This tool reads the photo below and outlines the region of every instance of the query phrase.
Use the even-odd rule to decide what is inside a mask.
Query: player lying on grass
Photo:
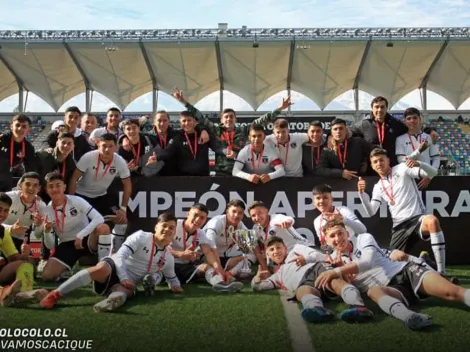
[[[78,288],[86,286],[93,282],[94,292],[107,298],[96,304],[93,308],[96,313],[114,310],[123,305],[127,299],[135,295],[137,285],[144,281],[149,285],[149,281],[155,285],[161,282],[164,275],[172,291],[178,293],[183,292],[174,271],[174,259],[168,248],[175,234],[177,220],[173,214],[165,212],[158,217],[154,233],[138,231],[128,237],[116,253],[104,258],[95,266],[80,271],[58,287],[57,290],[52,291],[39,303],[43,308],[52,309],[63,296]]]
[[[0,305],[5,306],[10,306],[17,302],[34,301],[42,298],[47,294],[47,290],[38,289],[33,291],[34,277],[34,267],[29,261],[29,257],[30,249],[29,245],[22,245],[23,253],[19,254],[16,248],[10,233],[10,229],[0,225],[0,244],[0,250],[6,258],[0,265],[0,284],[9,286],[0,287]],[[0,192],[0,224],[8,217],[9,212],[12,204],[12,200],[6,193]]]
[[[317,288],[314,283],[318,276],[327,270],[323,264],[329,257],[325,254],[315,249],[302,245],[295,245],[290,252],[281,238],[274,236],[268,240],[266,247],[268,257],[278,266],[277,272],[272,275],[266,271],[259,271],[252,281],[252,287],[254,291],[263,291],[281,288],[295,293],[295,298],[303,304],[301,315],[304,320],[311,323],[328,321],[334,318],[334,313],[323,307],[322,298],[336,298],[334,294],[341,296],[343,300],[350,307],[340,314],[340,318],[349,323],[366,321],[372,319],[373,315],[371,311],[366,308],[357,288],[340,278],[331,281],[329,287]]]
[[[432,318],[427,315],[414,312],[408,309],[409,304],[418,299],[430,296],[436,297],[451,301],[459,301],[470,307],[470,290],[464,288],[451,283],[436,272],[414,262],[402,262],[392,261],[386,257],[371,234],[366,233],[350,237],[343,222],[336,219],[327,222],[323,228],[328,245],[334,249],[338,258],[345,254],[351,258],[351,262],[345,264],[340,259],[336,264],[337,268],[321,273],[314,283],[318,287],[327,287],[334,280],[343,276],[352,277],[352,283],[361,291],[366,293],[385,313],[403,321],[407,327],[413,330],[419,330],[432,324]]]

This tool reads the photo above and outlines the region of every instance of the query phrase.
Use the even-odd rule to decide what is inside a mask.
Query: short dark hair
[[[177,218],[175,216],[172,212],[164,212],[160,214],[157,219],[156,224],[163,222],[167,222],[172,221],[177,222]]]
[[[140,128],[140,121],[138,119],[134,119],[130,118],[131,119],[127,119],[123,121],[122,126],[123,127],[131,125],[135,125]]]
[[[181,111],[179,115],[180,119],[182,117],[193,118],[194,120],[194,117],[192,113],[190,111],[186,110],[185,111]]]
[[[268,240],[266,244],[266,248],[267,248],[274,245],[278,243],[285,245],[284,241],[280,237],[276,236],[271,236]]]
[[[249,134],[252,131],[265,132],[264,126],[259,124],[251,123],[249,129]]]
[[[56,171],[52,171],[54,172],[47,173],[44,178],[46,183],[48,183],[54,181],[59,180],[65,183],[65,181],[61,173],[60,173]]]
[[[411,107],[409,108],[407,108],[404,112],[404,118],[406,118],[408,116],[416,115],[421,118],[421,114],[419,110],[417,108]]]
[[[99,137],[99,140],[104,142],[105,141],[114,141],[115,144],[117,144],[117,140],[116,136],[112,133],[106,133]]]
[[[269,209],[265,203],[261,201],[255,201],[249,206],[248,210],[249,212],[253,209],[257,208],[258,207],[262,207],[268,209]]]
[[[370,158],[378,156],[388,156],[386,150],[381,148],[374,148],[370,153]]]
[[[347,228],[346,227],[343,220],[340,220],[336,218],[334,218],[332,219],[327,221],[322,228],[322,232],[325,233],[330,229],[336,226],[342,226],[343,228]]]
[[[169,120],[170,118],[170,114],[165,110],[159,110],[155,113],[155,117],[159,114],[165,114]]]
[[[332,192],[332,187],[326,184],[319,184],[314,187],[312,191],[313,195],[323,194],[328,193],[326,194],[331,194]]]
[[[206,213],[207,215],[209,212],[209,211],[206,205],[205,205],[201,203],[196,203],[189,209],[196,209]]]
[[[309,128],[313,126],[318,127],[322,129],[323,129],[323,125],[320,121],[316,120],[317,121],[310,122],[309,127]]]
[[[222,111],[222,115],[226,113],[233,113],[235,116],[236,118],[236,113],[233,109],[229,108],[227,108]]]
[[[387,99],[385,97],[381,96],[376,96],[378,97],[373,98],[371,102],[371,108],[372,108],[374,104],[381,102],[384,102],[386,107],[388,108],[388,104],[389,104]]]
[[[69,138],[75,141],[75,138],[73,133],[67,132],[60,132],[58,136],[58,140],[60,139]]]
[[[12,205],[12,200],[10,196],[6,193],[4,192],[0,192],[0,202],[7,204],[10,208]]]
[[[77,106],[69,106],[71,107],[67,107],[65,111],[65,114],[74,112],[79,114],[80,115],[82,114],[80,110]]]
[[[335,118],[331,123],[331,127],[333,127],[335,125],[340,124],[344,124],[345,126],[347,125],[345,120],[340,118]]]
[[[284,129],[285,128],[289,128],[289,125],[287,120],[282,118],[276,119],[273,125],[273,129],[276,128]]]
[[[110,112],[116,112],[120,114],[121,114],[121,110],[116,107],[112,107],[107,110],[107,114]]]
[[[226,210],[227,210],[231,207],[239,207],[243,209],[244,211],[246,208],[246,207],[245,203],[241,200],[237,199],[232,199],[234,200],[229,201],[226,206]]]
[[[38,180],[40,185],[42,185],[42,181],[43,181],[40,175],[36,172],[25,172],[20,178],[18,182],[18,186],[22,184],[25,180],[25,179],[29,178]]]
[[[13,122],[17,121],[21,123],[28,123],[30,126],[32,123],[30,117],[24,114],[17,114],[13,116],[12,121]]]

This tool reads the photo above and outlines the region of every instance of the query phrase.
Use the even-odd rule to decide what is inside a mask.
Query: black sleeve
[[[37,168],[36,155],[35,150],[32,144],[28,142],[26,146],[26,154],[24,160],[25,172],[37,172]]]
[[[394,125],[393,127],[396,132],[396,137],[408,133],[408,127],[401,121],[393,117]]]
[[[352,133],[353,137],[360,137],[364,138],[363,127],[363,120],[359,121],[358,121],[349,127],[349,128]]]
[[[316,168],[316,175],[322,177],[329,177],[342,178],[342,174],[343,170],[342,169],[338,169],[332,168],[330,162],[330,158],[334,155],[331,155],[333,152],[329,150],[323,150],[318,164]]]
[[[56,131],[51,131],[48,135],[46,140],[45,143],[45,144],[51,148],[55,148],[58,138],[58,132]]]
[[[157,160],[160,161],[168,161],[174,157],[178,154],[178,149],[180,148],[180,144],[178,139],[176,135],[174,138],[170,139],[166,148],[161,150],[160,152],[157,152]]]

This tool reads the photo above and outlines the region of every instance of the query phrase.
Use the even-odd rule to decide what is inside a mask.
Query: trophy
[[[255,248],[258,244],[259,239],[262,238],[263,230],[261,226],[255,225],[252,230],[244,229],[239,229],[235,230],[233,226],[230,226],[227,231],[227,235],[231,238],[238,247],[243,254],[243,265],[241,269],[240,268],[240,273],[247,274],[251,273],[251,269],[248,260],[247,255],[253,252]]]

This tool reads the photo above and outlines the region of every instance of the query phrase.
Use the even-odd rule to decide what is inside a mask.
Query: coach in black
[[[350,129],[354,136],[362,137],[374,147],[379,147],[386,150],[392,167],[398,164],[397,158],[395,152],[395,143],[397,137],[408,132],[406,125],[404,123],[387,113],[388,105],[387,99],[381,96],[376,96],[371,103],[371,113],[369,117],[355,123]],[[370,167],[367,174],[376,175]]]

